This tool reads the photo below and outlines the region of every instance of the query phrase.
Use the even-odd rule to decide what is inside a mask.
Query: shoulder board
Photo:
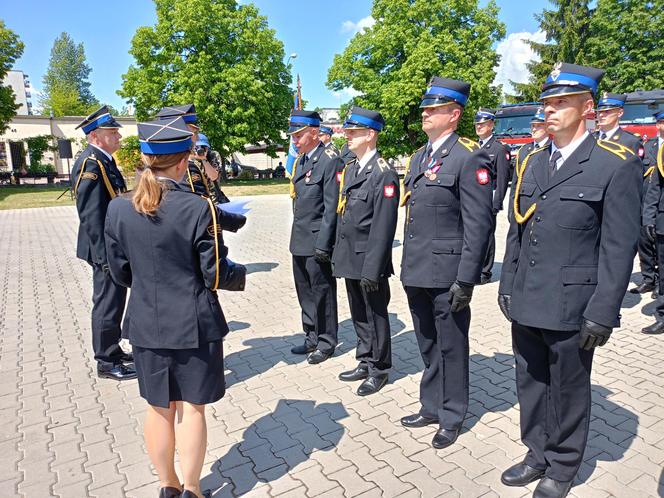
[[[621,144],[614,142],[606,140],[598,140],[597,145],[606,150],[610,152],[624,160],[626,160],[629,156],[633,156],[635,154],[629,148]]]
[[[383,172],[390,169],[390,165],[381,157],[379,159],[378,157],[377,163],[381,171],[382,172]]]
[[[478,143],[474,141],[467,138],[461,137],[458,138],[458,143],[459,143],[465,147],[468,151],[472,152],[480,149],[480,147]]]
[[[549,149],[546,147],[539,147],[541,148],[534,149],[529,153],[528,154],[526,157],[528,157],[535,154]]]
[[[325,152],[326,155],[332,159],[334,159],[339,156],[335,149],[329,148],[325,148],[324,152]]]
[[[97,164],[97,159],[95,155],[93,154],[91,154],[84,158],[84,163],[88,161],[92,161],[94,163],[92,164]]]

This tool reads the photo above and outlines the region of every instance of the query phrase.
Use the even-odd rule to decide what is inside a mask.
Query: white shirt
[[[491,134],[485,139],[481,139],[480,138],[479,143],[482,148],[488,141],[490,141],[493,136],[493,134]]]
[[[586,131],[583,135],[566,146],[559,149],[555,144],[555,142],[552,142],[551,152],[551,156],[556,152],[554,151],[559,151],[562,157],[557,160],[556,165],[556,170],[559,170],[562,165],[569,157],[581,144],[588,136],[590,134]]]
[[[113,161],[112,155],[110,155],[110,154],[99,147],[95,145],[90,143],[89,145],[90,145],[105,155],[109,160],[109,161]]]
[[[602,132],[603,131],[599,130],[599,135],[601,138],[602,134],[603,133],[605,133],[607,141],[608,140],[619,130],[620,126],[619,125],[607,132]]]
[[[451,132],[446,135],[445,135],[434,142],[432,144],[430,141],[427,147],[430,145],[432,150],[432,155],[436,153],[442,146],[447,139],[449,138],[452,133],[453,132]]]
[[[358,160],[359,169],[358,170],[357,174],[359,174],[370,160],[371,160],[376,153],[377,152],[375,148],[369,150],[364,154],[362,158]]]
[[[658,149],[660,146],[661,148],[664,141],[664,138],[660,136],[659,138],[658,136]]]
[[[546,144],[548,140],[548,137],[546,137],[541,141],[537,142],[537,147],[539,148],[543,148]]]

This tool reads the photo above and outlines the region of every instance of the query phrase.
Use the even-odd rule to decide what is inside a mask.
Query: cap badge
[[[556,81],[560,75],[561,73],[562,62],[557,62],[554,66],[554,67],[550,75],[553,81]]]

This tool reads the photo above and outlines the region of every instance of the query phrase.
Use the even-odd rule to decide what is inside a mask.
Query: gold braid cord
[[[627,147],[621,144],[614,142],[606,140],[598,140],[597,144],[604,149],[620,157],[625,161],[629,155],[634,155],[633,151]]]
[[[297,168],[301,155],[299,155],[295,160],[293,165],[293,169],[290,180],[291,180],[289,186],[289,191],[291,199],[295,199],[296,195],[294,183],[294,179],[296,175]]]
[[[652,174],[655,168],[655,166],[650,166],[646,171],[643,176],[645,178],[646,178]]]
[[[346,202],[346,197],[343,193],[344,183],[345,179],[345,175],[347,168],[348,164],[352,164],[350,162],[345,165],[341,175],[339,190],[339,195],[337,208],[336,210],[337,214],[343,214],[345,210]]]
[[[410,191],[406,191],[404,183],[403,196],[399,205],[401,207],[405,206],[411,194]],[[404,179],[409,173],[410,169],[411,161],[415,154],[412,154],[408,159],[406,164],[406,168],[404,176]]]
[[[664,143],[659,147],[657,157],[657,167],[660,175],[663,180],[664,178]]]
[[[524,215],[521,215],[519,207],[519,197],[522,180],[524,173],[525,173],[528,161],[535,151],[530,153],[524,160],[523,165],[521,169],[517,174],[517,181],[515,189],[513,205],[513,209],[516,220],[518,224],[522,224],[526,222],[532,215],[536,209],[536,204],[531,205],[528,209]]]
[[[115,198],[117,195],[108,177],[104,167],[102,163],[98,159],[91,157],[85,158],[85,160],[81,168],[81,171],[77,180],[76,184],[74,188],[74,195],[77,196],[77,191],[85,169],[85,165],[88,159],[96,161],[100,169],[103,181],[111,199]]]
[[[219,243],[218,238],[219,228],[217,222],[216,213],[216,209],[211,199],[204,196],[200,196],[207,201],[212,216],[214,237],[215,249],[215,280],[213,288],[210,290],[217,290],[219,285]]]

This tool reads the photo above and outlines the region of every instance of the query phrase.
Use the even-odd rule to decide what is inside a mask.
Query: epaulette
[[[390,165],[381,157],[379,159],[378,157],[377,163],[381,171],[382,172],[383,172],[390,169]]]
[[[619,143],[606,140],[598,140],[597,145],[626,161],[627,157],[634,155],[633,151],[627,147]]]
[[[459,137],[458,142],[466,148],[469,152],[473,152],[480,149],[480,147],[478,143],[472,140],[463,137]]]
[[[338,157],[338,153],[336,151],[329,148],[325,148],[324,151],[325,153],[329,158],[334,159]]]

